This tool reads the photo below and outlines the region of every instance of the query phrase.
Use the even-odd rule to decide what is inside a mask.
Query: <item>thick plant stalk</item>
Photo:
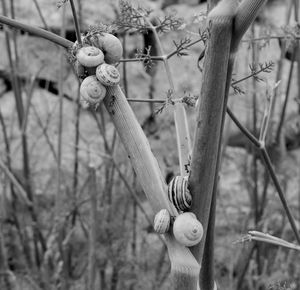
[[[192,155],[191,172],[189,182],[189,188],[193,196],[192,210],[203,225],[204,231],[204,236],[201,243],[191,248],[193,254],[198,261],[202,262],[203,251],[205,242],[213,190],[217,160],[218,144],[219,144],[225,88],[227,76],[227,71],[230,53],[231,39],[233,19],[236,8],[237,1],[233,0],[231,1],[221,1],[208,15],[208,38],[205,57],[203,83],[201,93],[201,97],[196,126],[196,133],[194,146]]]
[[[268,0],[243,0],[238,7],[235,19],[232,43],[232,52],[233,52],[237,51],[240,41],[247,30],[258,14],[260,10],[265,4]]]
[[[221,147],[222,142],[221,138],[223,131],[224,124],[228,98],[230,86],[234,63],[235,57],[238,47],[240,41],[242,37],[246,31],[257,15],[259,10],[263,5],[267,1],[247,1],[242,2],[240,6],[237,9],[233,28],[233,33],[231,41],[231,45],[228,65],[224,99],[223,104],[221,125],[220,128],[217,155],[216,169],[214,179],[213,196],[216,196],[217,188],[217,182],[221,159]],[[211,233],[207,238],[205,242],[205,252],[211,252],[205,255],[206,259],[204,259],[202,264],[200,276],[200,284],[201,288],[206,289],[211,289],[213,284],[213,273],[212,269],[213,251],[211,248],[210,244],[213,243],[213,236]],[[215,217],[215,213],[210,212],[210,219]],[[215,211],[214,207],[211,208],[211,211]],[[210,229],[210,233],[214,230]]]
[[[167,187],[158,165],[157,161],[152,153],[147,139],[132,110],[119,86],[107,87],[107,92],[104,103],[118,132],[120,138],[126,150],[139,181],[147,197],[154,212],[155,213],[164,208],[168,210],[173,217],[178,214],[174,207],[172,207],[167,197]],[[165,234],[166,242],[169,254],[171,265],[171,271],[176,282],[173,289],[178,290],[186,289],[189,290],[196,290],[197,281],[200,268],[196,260],[188,249],[177,242],[171,232]]]

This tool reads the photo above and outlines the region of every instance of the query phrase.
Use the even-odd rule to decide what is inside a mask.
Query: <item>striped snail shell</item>
[[[118,85],[120,81],[120,76],[119,72],[115,66],[108,64],[104,63],[100,65],[99,65],[96,70],[96,76],[99,81],[105,86],[111,86]]]
[[[154,222],[154,229],[156,233],[162,234],[166,233],[169,229],[170,225],[170,215],[167,209],[162,209],[155,215]]]
[[[193,246],[197,244],[201,241],[203,234],[203,228],[201,223],[194,216],[187,212],[186,212],[177,216],[174,222],[173,227],[173,233],[176,240],[181,244],[185,246],[189,247]]]
[[[104,55],[102,51],[98,48],[93,46],[85,46],[81,48],[80,48],[77,53],[76,55],[77,59],[83,66],[88,67],[95,67],[104,62]]]
[[[91,104],[96,104],[100,102],[100,101],[104,99],[106,92],[106,88],[97,80],[96,76],[87,76],[82,82],[80,88],[80,94],[83,100]]]
[[[188,183],[187,177],[177,176],[170,181],[170,182],[168,186],[168,195],[169,199],[173,205],[177,208],[178,211],[186,211],[190,209],[192,201],[192,197],[187,187]]]

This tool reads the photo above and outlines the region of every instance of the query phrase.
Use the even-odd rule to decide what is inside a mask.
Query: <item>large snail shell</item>
[[[107,86],[111,86],[118,85],[120,81],[120,76],[119,72],[115,66],[111,65],[105,63],[100,65],[99,65],[96,70],[96,76],[99,81],[104,85]]]
[[[173,205],[177,208],[178,211],[186,211],[190,209],[192,201],[192,197],[187,187],[188,183],[187,177],[177,176],[171,180],[171,181],[168,186],[168,195],[169,199]]]
[[[104,55],[104,59],[106,63],[111,64],[113,64],[117,62],[121,59],[123,51],[123,48],[121,43],[119,39],[113,35],[109,33],[98,33],[87,37],[87,41],[93,45],[99,48],[103,51]]]
[[[193,246],[197,244],[201,241],[203,234],[203,228],[201,223],[192,215],[190,213],[186,212],[187,213],[183,213],[176,217],[175,221],[173,225],[173,233],[177,241],[181,244],[185,246],[189,247]]]
[[[95,67],[104,62],[104,55],[102,51],[98,48],[93,46],[85,46],[81,48],[78,51],[76,56],[78,61],[84,66],[87,67]]]
[[[169,229],[170,225],[170,215],[167,209],[162,209],[155,215],[154,222],[154,229],[157,233],[162,234],[166,233]]]
[[[106,92],[106,88],[97,80],[96,76],[87,76],[82,82],[80,88],[80,94],[82,98],[86,101],[91,104],[96,104],[100,102],[100,101],[104,99]]]

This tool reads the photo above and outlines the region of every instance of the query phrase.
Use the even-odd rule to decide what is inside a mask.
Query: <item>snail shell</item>
[[[162,209],[155,215],[154,222],[154,229],[157,233],[162,234],[166,233],[169,229],[170,225],[170,215],[167,209]]]
[[[98,48],[93,46],[85,46],[81,48],[80,48],[77,53],[76,55],[77,59],[83,66],[88,67],[95,67],[104,62],[104,55],[102,51]]]
[[[173,225],[173,233],[176,240],[181,244],[185,246],[189,247],[193,246],[197,244],[201,241],[203,234],[203,229],[202,225],[194,216],[187,212],[183,213],[176,217],[176,218]]]
[[[109,33],[100,33],[89,36],[88,36],[86,41],[102,50],[104,54],[104,59],[106,63],[111,64],[118,62],[121,58],[122,57],[123,49],[122,45],[119,39],[113,35]]]
[[[187,177],[177,176],[171,180],[171,181],[168,186],[168,195],[169,199],[173,205],[177,208],[178,211],[186,211],[190,209],[192,201],[192,197],[187,187],[188,183]]]
[[[104,63],[104,64],[99,65],[96,70],[96,76],[99,81],[104,85],[107,86],[111,86],[118,85],[120,81],[120,76],[119,72],[116,67],[115,67],[112,65]]]
[[[106,92],[106,88],[97,80],[96,76],[87,76],[82,82],[80,88],[80,94],[83,99],[84,100],[91,104],[96,104],[100,102],[100,101],[104,99]]]

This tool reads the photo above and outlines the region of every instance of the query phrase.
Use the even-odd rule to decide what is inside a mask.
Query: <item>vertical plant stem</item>
[[[125,95],[128,99],[128,88],[127,71],[127,64],[125,61],[122,66],[123,74],[123,83]],[[126,47],[127,49],[126,42],[126,33],[124,33],[123,38],[122,45],[123,43],[123,53],[125,59],[127,56],[127,52]]]
[[[76,10],[74,2],[74,0],[70,0],[70,7],[71,5],[72,12],[74,23],[76,35],[77,40],[79,45],[82,45],[81,35],[80,31],[80,27],[78,19]]]
[[[82,0],[77,0],[78,12],[78,18],[79,28],[82,29],[83,25],[83,16],[82,18],[83,13],[83,9]]]
[[[74,200],[76,200],[77,189],[78,185],[78,171],[79,167],[78,152],[79,137],[80,121],[80,112],[81,108],[80,107],[80,101],[79,103],[80,97],[80,92],[78,87],[78,89],[76,102],[75,121],[75,128],[74,155],[74,162],[73,181],[73,190]],[[72,220],[74,220],[75,217],[74,216]],[[74,224],[75,221],[71,222]],[[75,215],[77,214],[75,213],[74,213]]]
[[[97,225],[97,193],[96,176],[96,172],[94,167],[91,163],[89,166],[89,173],[90,179],[89,183],[90,183],[89,187],[90,203],[91,207],[90,216],[90,220],[89,243],[89,248],[88,269],[88,290],[94,290],[95,288],[96,261],[96,257]]]
[[[214,289],[215,282],[214,279],[214,241],[215,227],[216,205],[218,190],[217,191],[218,185],[218,178],[216,178],[215,185],[216,189],[214,188],[211,202],[210,211],[207,229],[207,233],[205,243],[203,256],[201,268],[200,273],[200,277],[199,281],[200,289]]]
[[[17,37],[17,31],[15,30],[12,31],[12,36],[14,49],[15,61],[16,69],[18,68],[19,58],[18,54]],[[14,0],[11,0],[10,2],[11,18],[14,19],[15,19],[15,15]]]
[[[61,214],[62,202],[61,204],[62,198],[61,186],[62,182],[62,170],[61,166],[62,158],[62,141],[63,125],[64,121],[63,116],[63,81],[64,59],[64,54],[61,50],[60,61],[60,67],[58,81],[58,93],[59,101],[58,124],[58,128],[57,151],[57,189],[55,199],[55,215],[57,219],[58,224],[60,219]],[[62,7],[61,24],[61,28],[60,34],[63,38],[66,33],[65,21],[66,19],[66,10],[65,5]]]
[[[253,204],[252,202],[254,213],[254,220],[255,228],[257,228],[259,223],[259,205],[258,180],[257,154],[257,149],[251,146],[252,160],[252,165],[250,178],[252,179],[250,183],[254,185],[251,187],[251,196],[253,196]],[[253,129],[253,133],[256,137],[258,131],[257,126],[257,86],[255,78],[252,78],[252,118],[253,122],[252,125]],[[256,66],[258,62],[258,46],[256,42],[252,42],[252,63]],[[262,271],[261,267],[260,250],[261,249],[260,245],[256,245],[256,260],[258,275],[261,275]],[[251,30],[253,40],[256,36],[255,29],[255,25],[252,23]]]
[[[280,143],[280,139],[282,132],[283,124],[284,124],[287,107],[290,91],[291,84],[295,61],[297,53],[299,53],[297,45],[296,44],[293,50],[291,63],[290,67],[289,74],[285,96],[284,103],[282,108],[279,122],[276,134],[276,139],[275,139],[278,145]]]
[[[232,27],[233,18],[237,1],[222,1],[208,14],[208,33],[209,37],[207,41],[205,61],[204,62],[204,72],[201,93],[200,104],[198,110],[196,126],[196,132],[191,165],[191,172],[189,180],[189,188],[192,194],[193,198],[192,210],[202,224],[204,229],[204,233],[201,243],[192,247],[191,250],[195,258],[201,263],[203,256],[211,204],[217,166],[217,158],[220,139],[221,126],[228,66],[229,61]],[[222,46],[218,45],[222,42]]]

